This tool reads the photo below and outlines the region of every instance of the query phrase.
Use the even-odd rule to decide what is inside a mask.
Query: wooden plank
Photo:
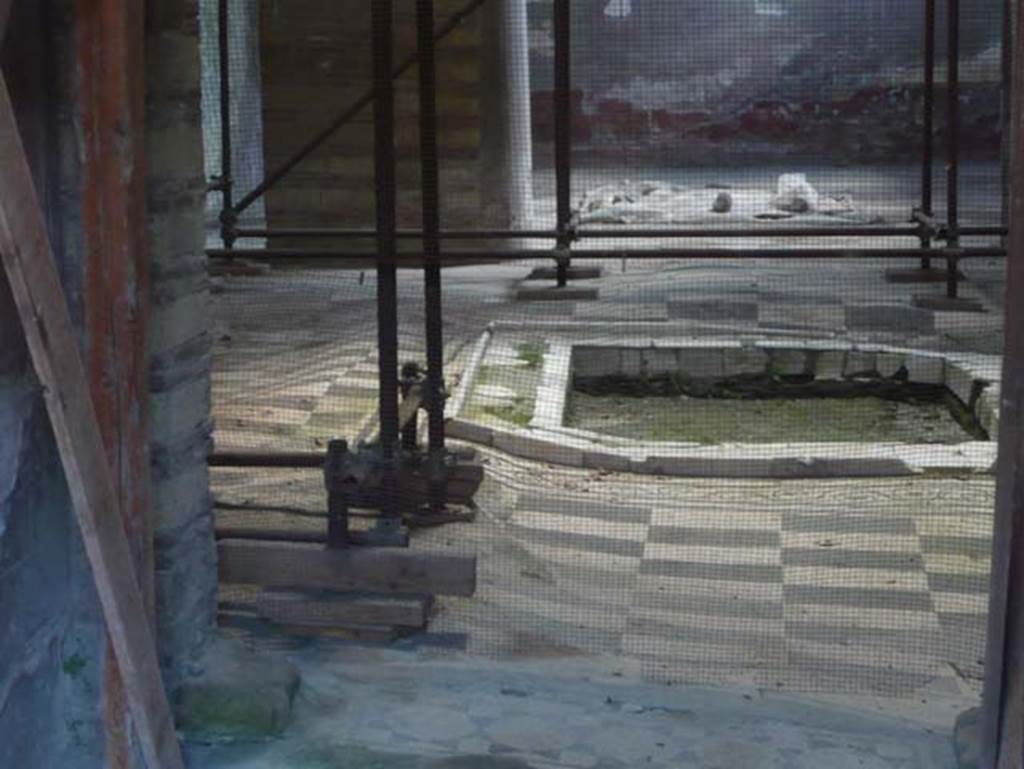
[[[428,595],[388,595],[356,593],[301,592],[275,589],[261,591],[256,600],[257,612],[264,618],[277,624],[330,627],[375,626],[394,626],[421,629],[426,625],[434,599]]]
[[[217,540],[250,540],[263,541],[326,544],[328,540],[326,528],[318,530],[296,528],[292,529],[283,528],[249,527],[226,527],[218,526],[215,530],[215,536]],[[348,531],[348,544],[352,546],[374,546],[378,544],[379,538],[375,537],[372,529]],[[406,547],[407,543],[399,546]]]
[[[149,453],[148,350],[149,282],[146,217],[144,43],[143,15],[132,0],[75,0],[73,23],[77,83],[72,95],[79,125],[78,142],[81,179],[81,246],[83,281],[81,302],[86,343],[84,355],[89,389],[119,503],[119,508],[151,628],[155,630],[153,535]],[[105,750],[109,767],[126,767],[132,764],[131,736],[123,726],[129,714],[124,687],[112,644],[108,640],[103,669],[103,719],[105,727]]]
[[[157,661],[156,652],[128,542],[122,526],[118,500],[88,388],[88,384],[36,192],[18,131],[6,83],[0,76],[0,256],[20,316],[33,364],[41,384],[77,519],[144,758],[151,769],[180,769],[184,767]]]
[[[355,625],[343,627],[332,627],[313,625],[293,624],[295,625],[279,625],[281,632],[290,637],[331,638],[372,643],[392,643],[410,632],[408,628],[400,628],[392,626],[381,626],[377,625],[365,626]]]
[[[274,588],[380,591],[399,593],[424,592],[443,595],[472,596],[476,586],[476,557],[436,554],[389,548],[352,548],[340,550],[328,550],[314,545],[233,540],[223,540],[218,543],[220,580],[225,583],[242,583]]]

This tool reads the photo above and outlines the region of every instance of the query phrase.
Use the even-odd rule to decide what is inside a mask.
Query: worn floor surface
[[[256,745],[187,746],[191,765],[209,769],[519,769],[556,767],[583,769],[952,769],[956,764],[947,733],[960,705],[937,695],[924,698],[896,716],[882,700],[799,697],[757,688],[721,690],[645,685],[631,680],[609,659],[486,664],[470,659],[432,658],[429,650],[404,652],[369,650],[322,642],[289,655],[304,671],[293,724],[280,740]]]
[[[483,753],[500,756],[509,740],[536,766],[906,767],[950,765],[944,739],[896,722],[834,717],[824,723],[796,704],[785,726],[767,728],[763,699],[829,692],[855,697],[895,697],[895,714],[910,713],[922,700],[954,702],[935,729],[948,729],[953,713],[976,700],[982,671],[993,487],[990,476],[801,481],[686,480],[558,468],[484,451],[488,478],[479,496],[477,521],[415,534],[412,547],[479,555],[479,590],[473,599],[441,599],[428,636],[413,640],[437,658],[429,665],[406,668],[390,660],[380,670],[398,680],[359,685],[362,668],[347,657],[311,657],[304,702],[321,742],[286,741],[270,751],[289,766],[426,766],[349,752],[349,745],[429,756]],[[967,264],[963,295],[983,302],[988,312],[973,314],[919,310],[909,303],[913,293],[941,293],[942,286],[894,285],[882,279],[888,262],[753,260],[722,261],[649,260],[627,264],[603,262],[605,277],[580,284],[601,290],[598,301],[522,303],[513,298],[530,269],[544,261],[445,270],[447,380],[455,386],[474,343],[490,321],[520,324],[524,337],[615,325],[618,334],[638,323],[659,325],[678,335],[828,338],[996,354],[1001,351],[1002,262],[990,259]],[[214,301],[217,329],[213,400],[218,449],[304,450],[323,446],[327,438],[369,436],[374,429],[377,368],[374,274],[339,270],[277,269],[262,278],[230,278]],[[323,483],[317,472],[262,470],[257,473],[219,469],[213,475],[219,524],[323,529]],[[417,271],[400,272],[400,360],[423,359],[422,278]],[[634,683],[627,693],[601,694],[583,670],[603,659]],[[509,665],[542,665],[567,678],[550,684],[543,672],[509,687],[530,695],[502,693],[501,677]],[[753,700],[701,693],[682,686],[744,687]],[[225,767],[267,766],[225,754]],[[753,247],[783,244],[761,240],[707,244]],[[500,732],[506,722],[524,725],[518,737]],[[395,730],[419,723],[425,731],[400,735]],[[891,747],[865,734],[893,734]],[[829,245],[865,245],[839,238]],[[695,702],[716,704],[704,713]]]

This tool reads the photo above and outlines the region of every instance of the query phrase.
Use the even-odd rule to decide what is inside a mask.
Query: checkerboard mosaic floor
[[[991,478],[922,477],[863,481],[725,481],[610,475],[543,465],[487,453],[488,479],[480,493],[478,521],[417,533],[413,547],[478,553],[479,589],[476,598],[442,600],[430,633],[457,639],[469,651],[502,656],[609,655],[627,668],[662,681],[751,684],[795,690],[836,690],[908,696],[934,687],[976,693],[984,645],[993,485]],[[830,265],[736,264],[715,265],[649,262],[621,271],[609,267],[598,302],[517,304],[510,296],[532,264],[464,269],[445,273],[449,378],[455,381],[473,343],[490,320],[532,324],[642,322],[670,324],[674,333],[735,334],[738,326],[759,333],[793,333],[871,340],[929,348],[999,352],[998,268],[976,265],[964,293],[985,302],[991,312],[971,316],[923,311],[903,317],[910,295],[923,289],[884,284],[881,263]],[[217,448],[303,450],[322,445],[328,437],[367,435],[374,428],[377,361],[373,275],[290,271],[253,279],[231,279],[216,305],[219,324],[213,393]],[[232,507],[290,507],[316,512],[323,510],[322,481],[316,473],[214,471],[216,498]],[[400,320],[402,361],[422,352],[422,286],[415,274],[403,273]],[[319,527],[317,518],[221,509],[220,522]],[[853,307],[901,307],[881,329]]]
[[[902,479],[872,481],[871,489],[852,481],[735,482],[650,480],[642,484],[628,477],[548,471],[553,488],[568,482],[580,488],[571,494],[543,490],[540,469],[495,457],[491,472],[514,490],[528,476],[532,488],[515,490],[514,511],[502,522],[483,560],[483,602],[490,604],[489,587],[498,583],[499,614],[488,621],[512,631],[470,641],[482,650],[512,654],[538,652],[547,644],[562,654],[575,649],[621,656],[656,678],[692,682],[732,682],[796,688],[860,690],[903,695],[942,680],[954,687],[974,687],[980,675],[985,633],[992,482],[983,479],[930,481]],[[500,564],[486,563],[495,554]]]
[[[413,547],[449,552],[473,552],[479,555],[479,587],[474,599],[443,599],[430,634],[473,652],[500,657],[607,655],[620,658],[625,668],[661,681],[747,685],[806,691],[844,691],[904,697],[939,685],[952,693],[975,692],[980,683],[985,632],[993,483],[988,479],[891,479],[863,481],[737,481],[645,479],[554,468],[487,454],[488,478],[480,496],[477,522],[415,533]],[[234,471],[217,471],[220,501],[273,505],[295,500],[312,511],[323,511],[319,475],[300,471],[264,471],[257,483]],[[221,509],[219,524],[322,528],[323,518]]]

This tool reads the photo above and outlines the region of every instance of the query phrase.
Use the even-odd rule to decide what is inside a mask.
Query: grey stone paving
[[[949,735],[960,705],[939,695],[919,703],[899,721],[891,719],[881,703],[870,700],[802,699],[764,689],[715,690],[632,684],[608,660],[483,664],[467,659],[437,660],[424,653],[365,651],[323,642],[289,655],[303,671],[303,683],[296,700],[296,722],[279,741],[261,746],[188,745],[192,765],[213,769],[513,769],[560,767],[576,769],[921,769],[948,769],[956,766]]]

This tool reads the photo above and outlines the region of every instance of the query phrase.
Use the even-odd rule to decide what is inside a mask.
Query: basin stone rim
[[[1001,361],[998,356],[935,351],[833,340],[791,338],[750,340],[665,336],[659,337],[594,335],[587,337],[548,336],[532,420],[526,428],[504,428],[467,421],[456,416],[448,422],[451,437],[490,446],[514,456],[559,465],[610,471],[703,477],[802,477],[897,476],[932,471],[991,473],[996,459]],[[974,412],[993,440],[954,444],[840,443],[833,442],[704,444],[669,442],[642,442],[564,426],[565,407],[574,374],[581,364],[580,350],[591,356],[582,363],[590,375],[638,376],[677,370],[684,359],[710,377],[772,370],[781,373],[813,374],[823,379],[851,377],[861,372],[886,377],[905,370],[908,381],[944,385]]]

